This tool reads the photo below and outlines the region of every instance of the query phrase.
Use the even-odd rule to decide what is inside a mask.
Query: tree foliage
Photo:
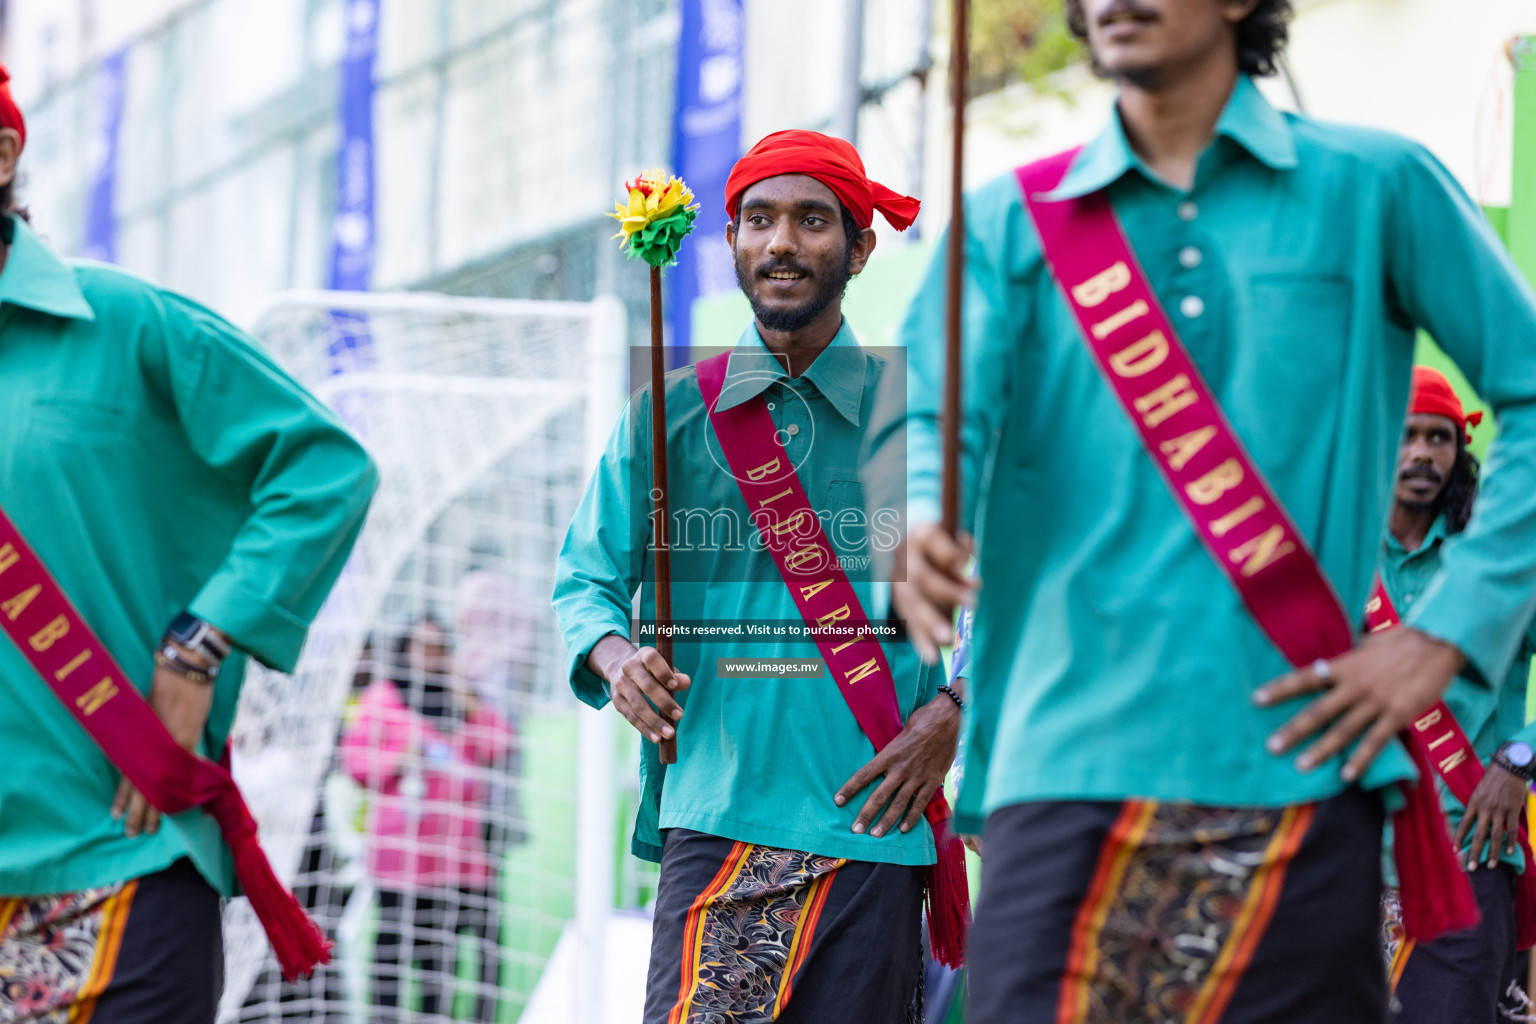
[[[1023,81],[1039,86],[1051,73],[1086,59],[1085,49],[1072,35],[1067,25],[1062,0],[971,0],[971,96],[993,91],[1015,81]]]

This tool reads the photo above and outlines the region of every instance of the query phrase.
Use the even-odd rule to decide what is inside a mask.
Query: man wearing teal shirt
[[[641,621],[655,621],[649,497],[652,475],[650,386],[632,398],[581,501],[562,550],[555,596],[576,696],[597,708],[611,701],[650,743],[642,744],[643,797],[633,843],[635,854],[661,863],[644,1021],[707,1020],[731,1024],[778,1021],[891,1022],[920,1015],[922,866],[935,861],[935,840],[921,813],[953,758],[960,712],[904,641],[883,643],[904,730],[877,755],[831,678],[736,678],[717,671],[721,658],[815,658],[812,642],[738,636],[676,641],[673,667],[652,647],[636,649],[629,641],[632,598],[639,588]],[[771,135],[738,164],[727,199],[735,267],[755,316],[729,357],[719,408],[765,399],[782,445],[866,609],[872,595],[866,563],[882,527],[865,521],[856,461],[886,360],[861,348],[840,313],[842,291],[873,250],[872,212],[895,205],[875,195],[852,146],[807,131]],[[711,425],[694,366],[665,377],[672,539],[672,612],[677,624],[747,628],[801,621],[797,605],[764,545]],[[677,763],[663,768],[653,743],[676,736]]]
[[[1525,725],[1526,696],[1535,628],[1528,631],[1506,677],[1496,686],[1466,673],[1454,679],[1443,700],[1486,767],[1467,810],[1438,778],[1441,799],[1469,873],[1482,917],[1477,926],[1424,944],[1398,943],[1389,975],[1396,980],[1395,1020],[1409,1024],[1458,1024],[1463,1021],[1499,1021],[1500,1001],[1516,973],[1515,879],[1526,867],[1517,842],[1535,762],[1536,725]],[[1466,448],[1467,434],[1480,415],[1467,416],[1449,383],[1436,370],[1415,366],[1411,401],[1400,453],[1396,492],[1379,571],[1390,600],[1401,615],[1411,609],[1439,573],[1442,552],[1449,539],[1464,532],[1472,515],[1479,464]],[[1512,1014],[1524,1009],[1510,1003]]]
[[[375,469],[359,444],[248,338],[205,308],[108,266],[60,261],[41,244],[12,204],[12,185],[26,132],[0,73],[0,391],[0,503],[82,616],[183,747],[216,759],[225,749],[247,656],[283,671],[293,670],[309,624],[344,563],[375,487]],[[213,1024],[223,969],[220,898],[234,890],[232,858],[213,819],[200,808],[164,818],[130,787],[16,646],[0,640],[0,741],[5,753],[0,782],[0,1020],[91,1019],[99,1024]]]
[[[1248,76],[1274,72],[1291,10],[1280,0],[1067,0],[1068,16],[1119,89],[1115,114],[1041,203],[1105,194],[1152,289],[1237,435],[1286,508],[1347,610],[1364,609],[1387,512],[1417,327],[1429,329],[1499,414],[1502,430],[1476,520],[1443,550],[1443,568],[1396,629],[1319,668],[1290,673],[1182,512],[1101,372],[1047,266],[1014,174],[980,188],[966,202],[962,527],[975,531],[980,587],[966,582],[967,548],[938,529],[944,268],[936,265],[914,301],[902,335],[911,349],[910,393],[883,397],[865,482],[873,506],[907,485],[909,528],[893,599],[926,657],[950,640],[952,607],[978,598],[958,829],[985,828],[982,894],[971,941],[974,1021],[1160,1019],[1168,1006],[1199,1007],[1199,1021],[1347,1023],[1384,1018],[1387,992],[1378,954],[1381,792],[1414,773],[1394,735],[1443,691],[1463,665],[1485,681],[1503,679],[1536,606],[1536,326],[1532,297],[1473,204],[1422,147],[1379,131],[1321,123],[1272,109]],[[1299,758],[1275,756],[1322,731]],[[1328,687],[1304,707],[1290,697]]]

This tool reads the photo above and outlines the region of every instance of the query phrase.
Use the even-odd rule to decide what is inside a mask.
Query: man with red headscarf
[[[874,213],[903,230],[918,213],[918,203],[869,180],[853,146],[811,131],[770,134],[737,164],[727,183],[728,243],[754,318],[729,352],[666,377],[674,617],[689,633],[678,635],[672,667],[651,647],[629,642],[632,598],[641,593],[641,622],[655,621],[648,497],[651,477],[650,385],[638,390],[614,432],[566,536],[554,595],[577,697],[597,708],[611,701],[643,737],[642,796],[632,849],[661,865],[644,1021],[896,1023],[921,1019],[923,867],[936,861],[935,840],[924,813],[954,754],[960,710],[905,642],[886,632],[864,646],[851,681],[839,675],[840,646],[825,647],[794,633],[809,616],[855,637],[871,598],[868,562],[883,527],[864,516],[856,466],[877,384],[896,367],[860,345],[840,311],[844,290],[875,249]],[[786,533],[804,540],[791,562],[828,543],[847,579],[827,577],[794,587],[767,542]],[[889,695],[894,737],[878,754],[840,687]],[[733,417],[749,414],[767,427],[769,454],[740,467]],[[676,736],[678,763],[662,766],[655,743]],[[774,492],[748,502],[747,490],[771,472]],[[774,514],[798,499],[806,508],[774,520]],[[809,660],[797,674],[788,658]]]
[[[222,985],[221,897],[233,896],[237,870],[258,913],[298,909],[276,883],[252,870],[264,861],[236,814],[217,820],[194,800],[177,802],[178,787],[203,790],[214,760],[225,751],[247,659],[292,671],[309,626],[347,557],[377,482],[371,459],[331,414],[280,370],[251,339],[202,306],[109,266],[60,260],[43,245],[13,204],[13,185],[27,132],[0,72],[0,409],[0,700],[0,1022],[90,1020],[98,1024],[213,1024]],[[276,928],[279,955],[310,956],[288,929]],[[215,798],[223,811],[238,803],[227,788]]]
[[[1525,722],[1527,684],[1536,647],[1536,623],[1527,632],[1510,670],[1502,680],[1487,680],[1466,671],[1454,680],[1443,699],[1486,769],[1466,809],[1440,779],[1439,792],[1482,914],[1478,926],[1418,945],[1401,940],[1399,905],[1393,889],[1386,895],[1388,953],[1391,975],[1396,982],[1395,1020],[1407,1024],[1453,1024],[1497,1021],[1501,998],[1516,1016],[1527,1012],[1509,986],[1515,979],[1516,938],[1514,889],[1517,876],[1527,869],[1517,838],[1536,761],[1536,727]],[[1414,368],[1412,395],[1401,446],[1391,517],[1380,560],[1380,575],[1396,610],[1403,615],[1428,588],[1440,569],[1443,546],[1468,526],[1476,493],[1479,463],[1467,448],[1471,428],[1481,422],[1482,412],[1467,413],[1445,376],[1430,367]]]

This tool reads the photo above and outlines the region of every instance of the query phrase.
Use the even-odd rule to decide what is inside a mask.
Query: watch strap
[[[211,662],[221,662],[231,654],[232,647],[211,624],[184,610],[174,618],[167,631],[167,636],[186,649],[193,651]]]
[[[1491,761],[1506,771],[1527,782],[1531,781],[1536,772],[1536,759],[1523,766],[1516,765],[1507,755],[1507,749],[1511,743],[1505,743],[1498,748],[1492,756]]]

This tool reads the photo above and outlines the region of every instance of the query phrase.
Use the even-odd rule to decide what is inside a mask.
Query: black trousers
[[[137,879],[113,975],[89,1019],[95,1024],[214,1024],[223,985],[222,905],[218,894],[185,857],[163,871]]]
[[[921,922],[924,869],[917,867],[818,858],[799,852],[752,845],[682,829],[671,829],[665,841],[653,927],[644,1024],[666,1024],[675,1013],[683,1024],[921,1024],[923,961]],[[690,987],[699,990],[698,998],[687,998]]]
[[[1066,1024],[1072,1022],[1220,1024],[1383,1024],[1387,1019],[1387,989],[1379,942],[1380,852],[1384,811],[1378,798],[1355,789],[1318,804],[1278,809],[1209,808],[1146,802],[1038,802],[1000,808],[987,822],[979,904],[970,942],[970,1024]]]
[[[1399,1024],[1498,1024],[1511,1018],[1500,1015],[1499,1005],[1516,973],[1516,934],[1514,910],[1515,871],[1509,865],[1500,864],[1494,869],[1480,868],[1468,874],[1482,916],[1478,926],[1414,946],[1406,958],[1393,1001],[1393,1020]]]

